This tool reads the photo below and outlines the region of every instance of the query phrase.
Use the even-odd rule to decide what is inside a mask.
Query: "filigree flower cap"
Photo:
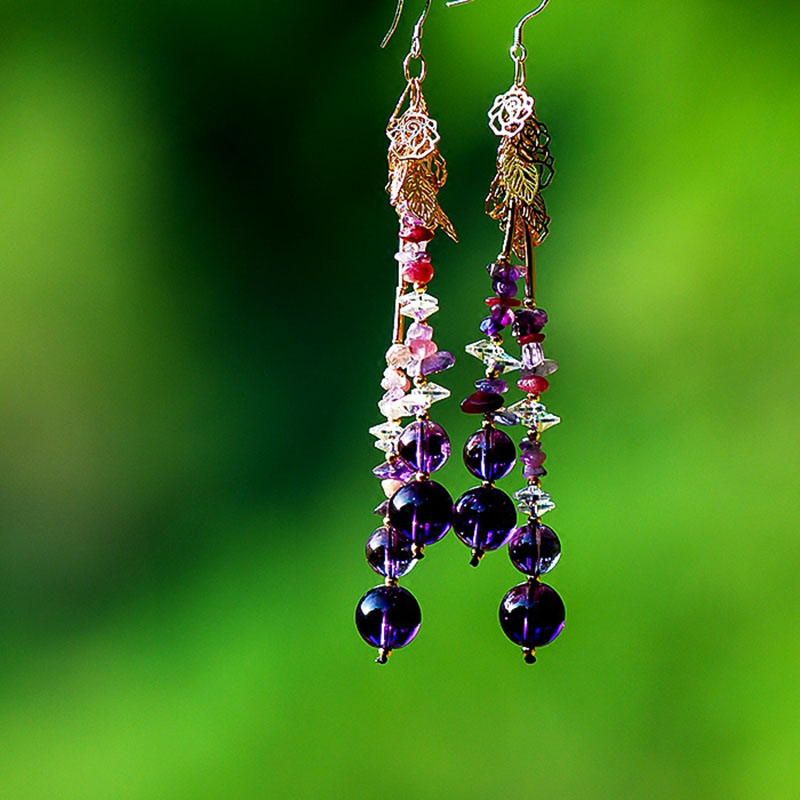
[[[391,143],[391,149],[396,157],[401,160],[422,159],[432,154],[436,149],[436,145],[440,140],[436,121],[421,112],[409,109],[386,129]]]
[[[488,113],[489,126],[496,135],[506,137],[514,136],[521,131],[526,121],[534,113],[534,99],[523,86],[514,85],[505,93],[496,97]]]

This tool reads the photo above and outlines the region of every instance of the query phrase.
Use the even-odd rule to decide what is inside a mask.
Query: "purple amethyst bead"
[[[560,542],[554,531],[549,527],[543,524],[532,521],[517,528],[513,531],[508,543],[510,559],[515,568],[527,575],[534,576],[547,573],[557,565],[561,552]]]
[[[542,309],[537,308],[533,309],[522,308],[516,310],[515,317],[515,323],[512,331],[514,335],[518,337],[539,333],[548,321],[547,313]]]
[[[388,511],[389,502],[387,498],[374,508],[373,513],[381,517],[385,517]]]
[[[504,328],[513,324],[514,318],[513,310],[509,307],[498,304],[491,307],[490,316],[493,321]]]
[[[477,566],[478,562],[485,551],[494,550],[505,544],[516,522],[516,508],[511,498],[498,488],[490,486],[479,486],[467,491],[457,501],[454,508],[453,528],[459,539],[473,549],[473,565]]]
[[[523,477],[527,478],[542,477],[547,475],[547,470],[542,466],[531,466],[527,464],[523,464]]]
[[[400,459],[394,458],[377,466],[373,469],[373,473],[378,479],[383,480],[389,479],[402,481],[404,482],[410,478],[414,473],[407,463]]]
[[[443,486],[431,480],[420,480],[410,482],[396,491],[389,501],[388,518],[391,526],[397,528],[409,537],[417,548],[434,543],[442,539],[450,528],[452,523],[453,507],[451,496]]]
[[[465,465],[470,472],[477,477],[487,481],[495,481],[509,474],[514,467],[516,452],[513,440],[505,433],[492,427],[486,427],[476,432],[469,437],[464,445],[463,456]]]
[[[495,336],[501,332],[504,327],[494,320],[491,315],[484,318],[481,322],[479,326],[480,331],[488,337],[491,338]]]
[[[506,263],[500,262],[488,265],[487,270],[490,276],[494,281],[515,282],[520,278],[521,272],[518,268]]]
[[[401,648],[409,644],[418,633],[421,623],[421,612],[418,602],[408,590],[394,585],[380,585],[369,590],[361,599],[356,608],[355,617],[356,627],[365,642],[380,649],[378,661],[384,663],[391,650]]]
[[[495,280],[493,283],[493,289],[496,294],[501,297],[513,297],[517,294],[518,288],[516,282],[512,281]]]
[[[491,379],[489,378],[483,378],[478,380],[473,384],[478,391],[501,394],[508,392],[508,384],[504,379],[498,378]]]
[[[423,359],[420,365],[419,373],[424,376],[444,371],[454,366],[455,362],[454,356],[450,353],[446,351],[440,351]]]
[[[565,610],[563,602],[557,593],[552,587],[534,580],[522,583],[512,588],[502,600],[499,611],[500,624],[507,637],[513,642],[527,649],[543,646],[553,641],[561,632],[565,623]]]
[[[417,562],[413,552],[411,540],[401,532],[386,526],[381,526],[372,533],[366,543],[366,559],[371,568],[380,575],[393,579],[399,578],[410,572]]]
[[[399,438],[397,448],[398,454],[411,471],[430,473],[437,470],[443,466],[449,457],[451,450],[451,446],[449,438],[443,427],[437,423],[430,420],[420,420],[408,424]]]

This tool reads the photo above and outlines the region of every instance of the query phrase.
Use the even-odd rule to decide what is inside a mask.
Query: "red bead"
[[[504,404],[504,399],[501,394],[481,391],[476,391],[461,402],[461,408],[463,412],[471,414],[479,414],[490,413],[499,409]]]
[[[532,394],[540,394],[546,391],[549,387],[549,382],[542,376],[533,375],[523,377],[518,380],[517,386],[521,391]]]
[[[490,297],[485,299],[485,303],[489,306],[501,305],[508,307],[517,307],[521,305],[521,300],[510,297]]]
[[[529,343],[542,343],[545,339],[545,335],[540,333],[533,333],[520,337],[517,342],[521,345]]]
[[[411,225],[402,228],[399,234],[399,238],[405,241],[417,243],[429,241],[434,237],[434,233],[431,229],[427,228],[422,225]]]
[[[429,257],[426,259],[417,259],[406,264],[403,270],[403,275],[404,279],[410,282],[422,284],[428,283],[432,278],[434,274],[434,270]]]

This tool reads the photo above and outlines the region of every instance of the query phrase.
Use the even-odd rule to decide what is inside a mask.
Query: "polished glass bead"
[[[437,345],[430,339],[412,339],[409,337],[407,345],[412,354],[415,359],[423,359],[437,352]]]
[[[433,277],[434,273],[434,269],[431,262],[430,257],[427,253],[418,253],[415,258],[405,263],[402,274],[405,280],[413,283],[424,284],[428,283]]]
[[[384,651],[401,648],[409,644],[418,633],[421,623],[421,612],[418,602],[408,590],[396,585],[380,585],[369,590],[361,599],[356,608],[355,617],[356,627],[365,642]]]
[[[402,296],[399,302],[400,310],[402,315],[413,318],[419,321],[426,319],[439,310],[438,300],[434,297],[426,292],[420,293],[413,291]]]
[[[546,459],[546,455],[541,448],[541,442],[527,438],[521,441],[519,446],[520,450],[520,460],[527,465],[536,466],[541,466]]]
[[[414,322],[409,327],[407,331],[407,339],[432,339],[433,335],[433,327],[423,322]]]
[[[545,359],[541,364],[536,367],[529,370],[523,370],[523,375],[537,375],[545,377],[555,373],[559,367],[558,361],[551,359]]]
[[[542,516],[555,508],[555,504],[552,500],[550,494],[534,484],[531,484],[514,493],[514,497],[518,502],[518,509],[524,513],[532,514],[538,517]]]
[[[490,338],[497,335],[503,330],[503,325],[497,321],[490,315],[481,320],[479,327],[480,331]]]
[[[508,543],[510,559],[515,568],[527,575],[534,576],[547,573],[556,566],[560,557],[561,549],[560,542],[554,531],[544,524],[532,521],[515,529],[512,533]]]
[[[397,452],[407,465],[415,471],[430,473],[439,469],[446,463],[451,451],[451,445],[448,435],[442,426],[430,420],[419,420],[409,424],[404,430],[398,442]]]
[[[434,236],[434,232],[421,224],[412,224],[402,227],[399,233],[399,238],[408,242],[418,243],[430,241]]]
[[[445,536],[452,523],[453,505],[451,496],[443,486],[431,480],[416,480],[408,483],[397,491],[390,499],[388,517],[390,524],[410,537],[416,546],[425,546],[438,541]]]
[[[376,437],[375,447],[385,452],[389,452],[393,450],[396,442],[403,431],[403,427],[397,423],[389,421],[375,425],[369,428],[369,433]]]
[[[387,364],[391,367],[400,368],[404,368],[412,358],[411,352],[407,346],[403,344],[395,343],[390,346],[386,352],[385,356]]]
[[[504,351],[501,346],[487,340],[481,340],[469,344],[465,347],[465,351],[477,358],[489,367],[496,369],[501,373],[519,369],[523,366],[520,361]]]
[[[502,408],[492,413],[491,417],[494,422],[506,426],[513,426],[519,424],[519,419],[516,414],[505,408]]]
[[[500,625],[507,637],[514,643],[524,648],[532,649],[543,646],[553,641],[561,632],[565,623],[565,610],[563,602],[555,590],[548,585],[533,580],[524,582],[512,588],[501,601],[499,612]]]
[[[504,401],[502,395],[489,392],[475,391],[461,402],[460,407],[464,413],[475,414],[485,414],[496,410],[503,406]]]
[[[391,459],[380,464],[373,469],[373,475],[381,480],[390,479],[404,482],[413,476],[414,470],[404,460],[393,457]]]
[[[442,386],[433,382],[427,382],[422,385],[414,388],[404,399],[405,407],[407,411],[407,415],[414,415],[429,409],[432,404],[441,400],[448,398],[451,394],[449,390]]]
[[[380,526],[371,534],[366,543],[366,559],[371,568],[380,575],[393,579],[399,578],[410,572],[417,562],[412,549],[413,544],[409,538],[401,532],[386,526]]]
[[[499,305],[494,305],[490,311],[490,317],[494,322],[504,328],[512,324],[514,319],[513,310],[507,306]]]
[[[469,471],[477,477],[487,481],[495,481],[509,474],[514,467],[516,452],[514,442],[507,434],[493,427],[486,427],[472,434],[466,441],[463,452],[464,463]]]
[[[504,545],[516,523],[516,512],[513,501],[501,490],[492,486],[480,486],[469,490],[457,500],[454,508],[453,529],[460,540],[481,554],[485,551],[494,550]]]

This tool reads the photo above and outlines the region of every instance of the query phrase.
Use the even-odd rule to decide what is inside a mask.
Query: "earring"
[[[534,99],[526,88],[525,61],[528,53],[521,39],[525,23],[544,9],[549,0],[545,0],[517,24],[510,53],[515,66],[514,82],[508,91],[496,97],[488,115],[490,128],[500,139],[497,157],[497,172],[486,201],[487,215],[499,222],[504,234],[503,248],[495,261],[487,267],[495,294],[485,300],[490,312],[479,325],[487,338],[465,346],[466,351],[486,364],[485,377],[475,382],[475,391],[460,404],[463,412],[483,415],[482,428],[467,439],[463,453],[466,468],[483,483],[465,493],[455,503],[453,527],[458,538],[471,548],[473,566],[477,566],[486,551],[495,550],[508,543],[511,562],[528,580],[512,588],[503,599],[499,613],[501,627],[511,641],[521,646],[526,663],[535,662],[535,648],[552,642],[564,628],[565,608],[557,592],[538,578],[554,567],[560,556],[560,542],[552,529],[541,522],[541,516],[555,507],[550,496],[541,486],[541,479],[546,473],[539,434],[561,421],[540,402],[549,385],[547,377],[556,371],[558,363],[543,356],[544,328],[548,318],[546,312],[535,305],[535,248],[546,238],[550,222],[541,193],[554,176],[547,128],[535,118]],[[524,424],[528,431],[519,448],[526,486],[513,494],[519,508],[529,519],[517,528],[515,504],[494,482],[512,472],[517,455],[511,436],[496,427],[497,423],[504,425]],[[522,371],[516,385],[527,397],[505,409],[503,395],[510,388],[501,375],[516,370]],[[503,350],[502,331],[509,326],[521,349],[520,360]],[[517,299],[519,278],[524,277],[524,299]],[[511,264],[515,255],[525,266]],[[456,0],[447,5],[459,5],[470,0]]]
[[[385,452],[385,461],[372,471],[381,481],[386,498],[374,511],[384,520],[366,542],[366,557],[371,568],[384,578],[384,583],[369,590],[356,605],[355,624],[364,641],[378,649],[377,663],[385,663],[392,650],[406,646],[415,638],[421,623],[421,610],[413,595],[397,583],[422,558],[425,547],[442,539],[452,525],[452,497],[442,485],[430,479],[430,474],[443,466],[450,454],[450,439],[442,426],[429,418],[430,405],[448,397],[451,392],[428,378],[453,366],[455,358],[448,352],[438,350],[428,318],[438,310],[438,300],[426,291],[434,271],[427,247],[437,226],[457,242],[454,227],[437,202],[437,193],[447,180],[446,164],[437,147],[440,138],[435,121],[429,115],[421,87],[427,71],[421,48],[422,29],[432,1],[428,0],[414,28],[411,47],[403,62],[406,84],[387,125],[389,181],[386,188],[400,224],[392,345],[386,352],[386,366],[380,386],[386,391],[377,406],[386,421],[369,429],[377,448]],[[393,23],[381,46],[387,45],[402,12],[403,0],[399,0]],[[417,75],[412,77],[411,64],[416,60]],[[402,419],[416,417],[403,428]]]

